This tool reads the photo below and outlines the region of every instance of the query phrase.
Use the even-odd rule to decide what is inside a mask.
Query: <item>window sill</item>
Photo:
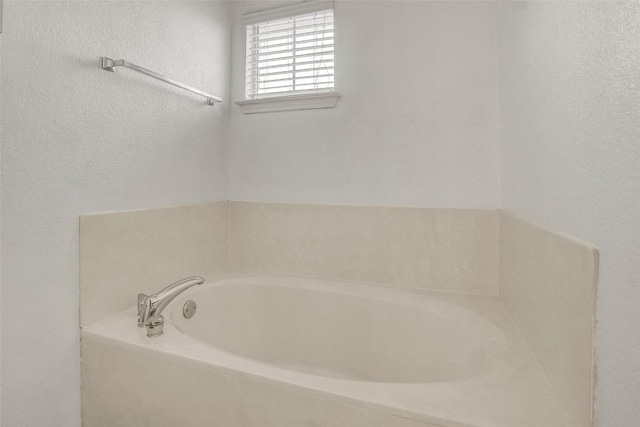
[[[296,95],[248,100],[236,102],[244,114],[264,113],[269,112],[331,108],[335,107],[340,96],[339,92],[327,92],[325,93]]]

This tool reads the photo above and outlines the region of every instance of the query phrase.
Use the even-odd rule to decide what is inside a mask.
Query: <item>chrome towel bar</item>
[[[128,62],[123,59],[114,60],[106,57],[102,57],[102,69],[113,72],[115,71],[115,67],[121,66],[130,69],[148,76],[194,93],[207,98],[207,104],[212,106],[218,102],[222,102],[222,99],[200,90],[169,78],[142,67]]]

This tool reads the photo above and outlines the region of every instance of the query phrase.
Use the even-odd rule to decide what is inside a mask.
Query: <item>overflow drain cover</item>
[[[197,310],[197,306],[195,302],[193,300],[189,300],[184,304],[183,309],[183,313],[184,317],[188,319],[194,316]]]

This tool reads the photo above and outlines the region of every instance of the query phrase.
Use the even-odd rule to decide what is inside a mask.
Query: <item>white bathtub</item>
[[[206,284],[183,293],[165,311],[165,334],[155,339],[146,338],[144,330],[137,328],[135,308],[83,328],[83,414],[85,427],[97,425],[204,425],[232,427],[363,426],[408,426],[541,427],[571,426],[570,421],[523,343],[497,297],[462,295],[322,280],[230,274],[209,277]],[[182,315],[182,305],[190,298],[198,304],[197,314],[189,320]]]

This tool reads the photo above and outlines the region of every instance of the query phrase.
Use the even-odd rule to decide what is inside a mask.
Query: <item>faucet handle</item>
[[[174,283],[168,286],[157,293],[150,295],[140,293],[137,300],[138,318],[138,327],[147,327],[149,337],[158,336],[162,334],[163,319],[160,314],[168,304],[182,292],[191,287],[196,285],[200,285],[204,282],[203,278],[196,276],[192,276]]]
[[[146,326],[145,317],[147,317],[149,308],[150,301],[148,295],[140,293],[137,300],[138,316],[138,327],[142,328]]]

